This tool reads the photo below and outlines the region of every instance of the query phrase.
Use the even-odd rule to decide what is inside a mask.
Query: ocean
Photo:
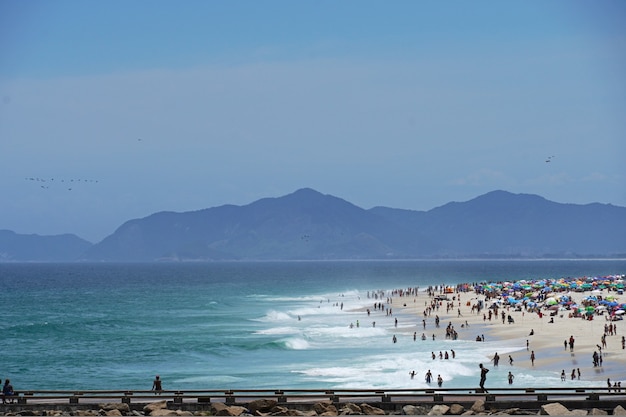
[[[626,260],[477,260],[473,261],[358,261],[107,264],[28,264],[0,263],[0,300],[3,318],[0,322],[0,378],[10,378],[16,390],[41,390],[150,389],[155,375],[160,375],[165,389],[222,389],[425,388],[424,374],[429,368],[435,376],[441,374],[448,388],[476,387],[479,376],[477,363],[487,362],[496,350],[503,357],[526,349],[518,340],[476,342],[472,339],[481,329],[461,329],[458,340],[412,338],[414,330],[421,334],[423,317],[400,313],[400,306],[386,303],[390,290],[467,282],[611,275],[626,273]],[[559,374],[513,367],[517,386],[561,386]],[[507,387],[506,374],[509,366],[489,372],[489,385]],[[431,360],[431,353],[454,349],[455,360]],[[374,302],[382,302],[393,314],[374,309]],[[374,292],[384,292],[386,298],[372,299]],[[428,298],[422,293],[415,302],[421,303]],[[589,381],[572,381],[588,387]],[[415,380],[408,376],[415,369]]]

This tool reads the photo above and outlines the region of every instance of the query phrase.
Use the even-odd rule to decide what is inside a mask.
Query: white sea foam
[[[284,340],[284,343],[288,348],[296,350],[303,350],[307,349],[311,346],[310,345],[308,341],[302,338],[295,337],[293,338],[289,338]]]
[[[332,326],[334,327],[327,326],[323,327],[319,326],[313,326],[304,330],[304,333],[310,335],[310,338],[323,339],[319,341],[332,342],[337,342],[342,339],[360,339],[364,338],[386,336],[387,334],[386,329],[369,327],[349,328],[349,326]]]
[[[253,334],[268,335],[275,335],[294,334],[299,332],[299,330],[293,327],[273,327],[275,328],[271,328],[254,331]]]
[[[292,317],[287,313],[279,311],[274,310],[270,310],[265,316],[261,317],[262,318],[255,319],[256,321],[267,322],[276,322],[289,320],[293,320],[293,317]]]

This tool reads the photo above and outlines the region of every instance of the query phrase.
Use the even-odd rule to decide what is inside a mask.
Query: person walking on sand
[[[530,357],[532,366],[534,366],[535,359],[535,355],[534,351],[535,350],[531,351],[531,353]]]
[[[155,379],[153,382],[152,390],[156,393],[154,394],[159,394],[160,396],[162,389],[162,383],[159,375],[156,375]]]
[[[486,376],[489,371],[488,369],[484,367],[482,363],[480,363],[479,366],[480,370],[481,370],[479,386],[483,392],[489,392],[485,389],[484,385],[486,380]]]

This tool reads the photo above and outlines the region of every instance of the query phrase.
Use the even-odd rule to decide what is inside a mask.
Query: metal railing
[[[256,399],[273,399],[280,403],[298,402],[330,401],[334,403],[358,400],[362,402],[379,402],[383,403],[402,402],[428,402],[435,403],[459,401],[472,401],[481,398],[488,402],[499,400],[516,401],[531,401],[546,402],[550,400],[565,400],[599,401],[603,399],[615,399],[626,396],[626,391],[618,391],[595,387],[551,388],[493,388],[486,392],[476,389],[467,388],[425,389],[293,389],[277,390],[255,389],[220,390],[165,390],[157,392],[149,390],[37,390],[16,392],[14,396],[4,397],[4,401],[10,401],[14,404],[32,404],[61,403],[72,404],[102,402],[143,403],[165,400],[175,403],[192,402],[202,403],[221,402],[228,404],[246,403]]]

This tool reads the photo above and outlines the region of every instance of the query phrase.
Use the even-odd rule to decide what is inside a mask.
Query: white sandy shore
[[[513,340],[519,342],[521,350],[513,355],[515,366],[530,369],[538,369],[561,373],[564,369],[568,380],[573,369],[580,368],[582,380],[591,382],[595,387],[600,383],[605,384],[608,377],[614,382],[619,381],[626,387],[626,350],[622,349],[621,339],[626,333],[626,320],[610,322],[602,315],[597,315],[591,320],[569,317],[569,311],[558,311],[551,324],[549,312],[545,310],[542,318],[536,313],[516,311],[512,308],[504,308],[505,313],[513,317],[515,323],[502,322],[501,315],[502,309],[490,320],[483,320],[483,314],[488,314],[488,309],[484,308],[479,314],[471,311],[471,305],[479,298],[486,298],[473,292],[457,294],[448,294],[448,298],[456,297],[453,310],[446,314],[446,301],[426,319],[428,324],[425,334],[429,337],[434,333],[439,341],[445,338],[445,328],[451,322],[461,339],[475,340],[477,335],[484,335],[485,340]],[[418,296],[393,297],[393,308],[407,314],[415,315],[417,324],[414,329],[420,337],[423,331],[421,323],[424,318],[425,303],[430,304],[432,298],[420,291]],[[592,357],[594,351],[598,351],[597,345],[601,345],[601,338],[604,333],[604,326],[609,323],[617,325],[617,335],[606,335],[607,346],[602,351],[603,362],[601,367],[594,367]],[[572,335],[575,339],[574,352],[564,348],[564,341],[569,339]],[[579,301],[589,293],[570,293],[573,299]],[[441,326],[434,331],[433,322],[435,315],[439,315]],[[508,366],[508,355],[500,355],[500,365]],[[529,357],[533,350],[536,358],[533,366]],[[467,321],[469,327],[460,327]],[[533,329],[534,335],[528,336]],[[457,315],[460,308],[461,316]]]

